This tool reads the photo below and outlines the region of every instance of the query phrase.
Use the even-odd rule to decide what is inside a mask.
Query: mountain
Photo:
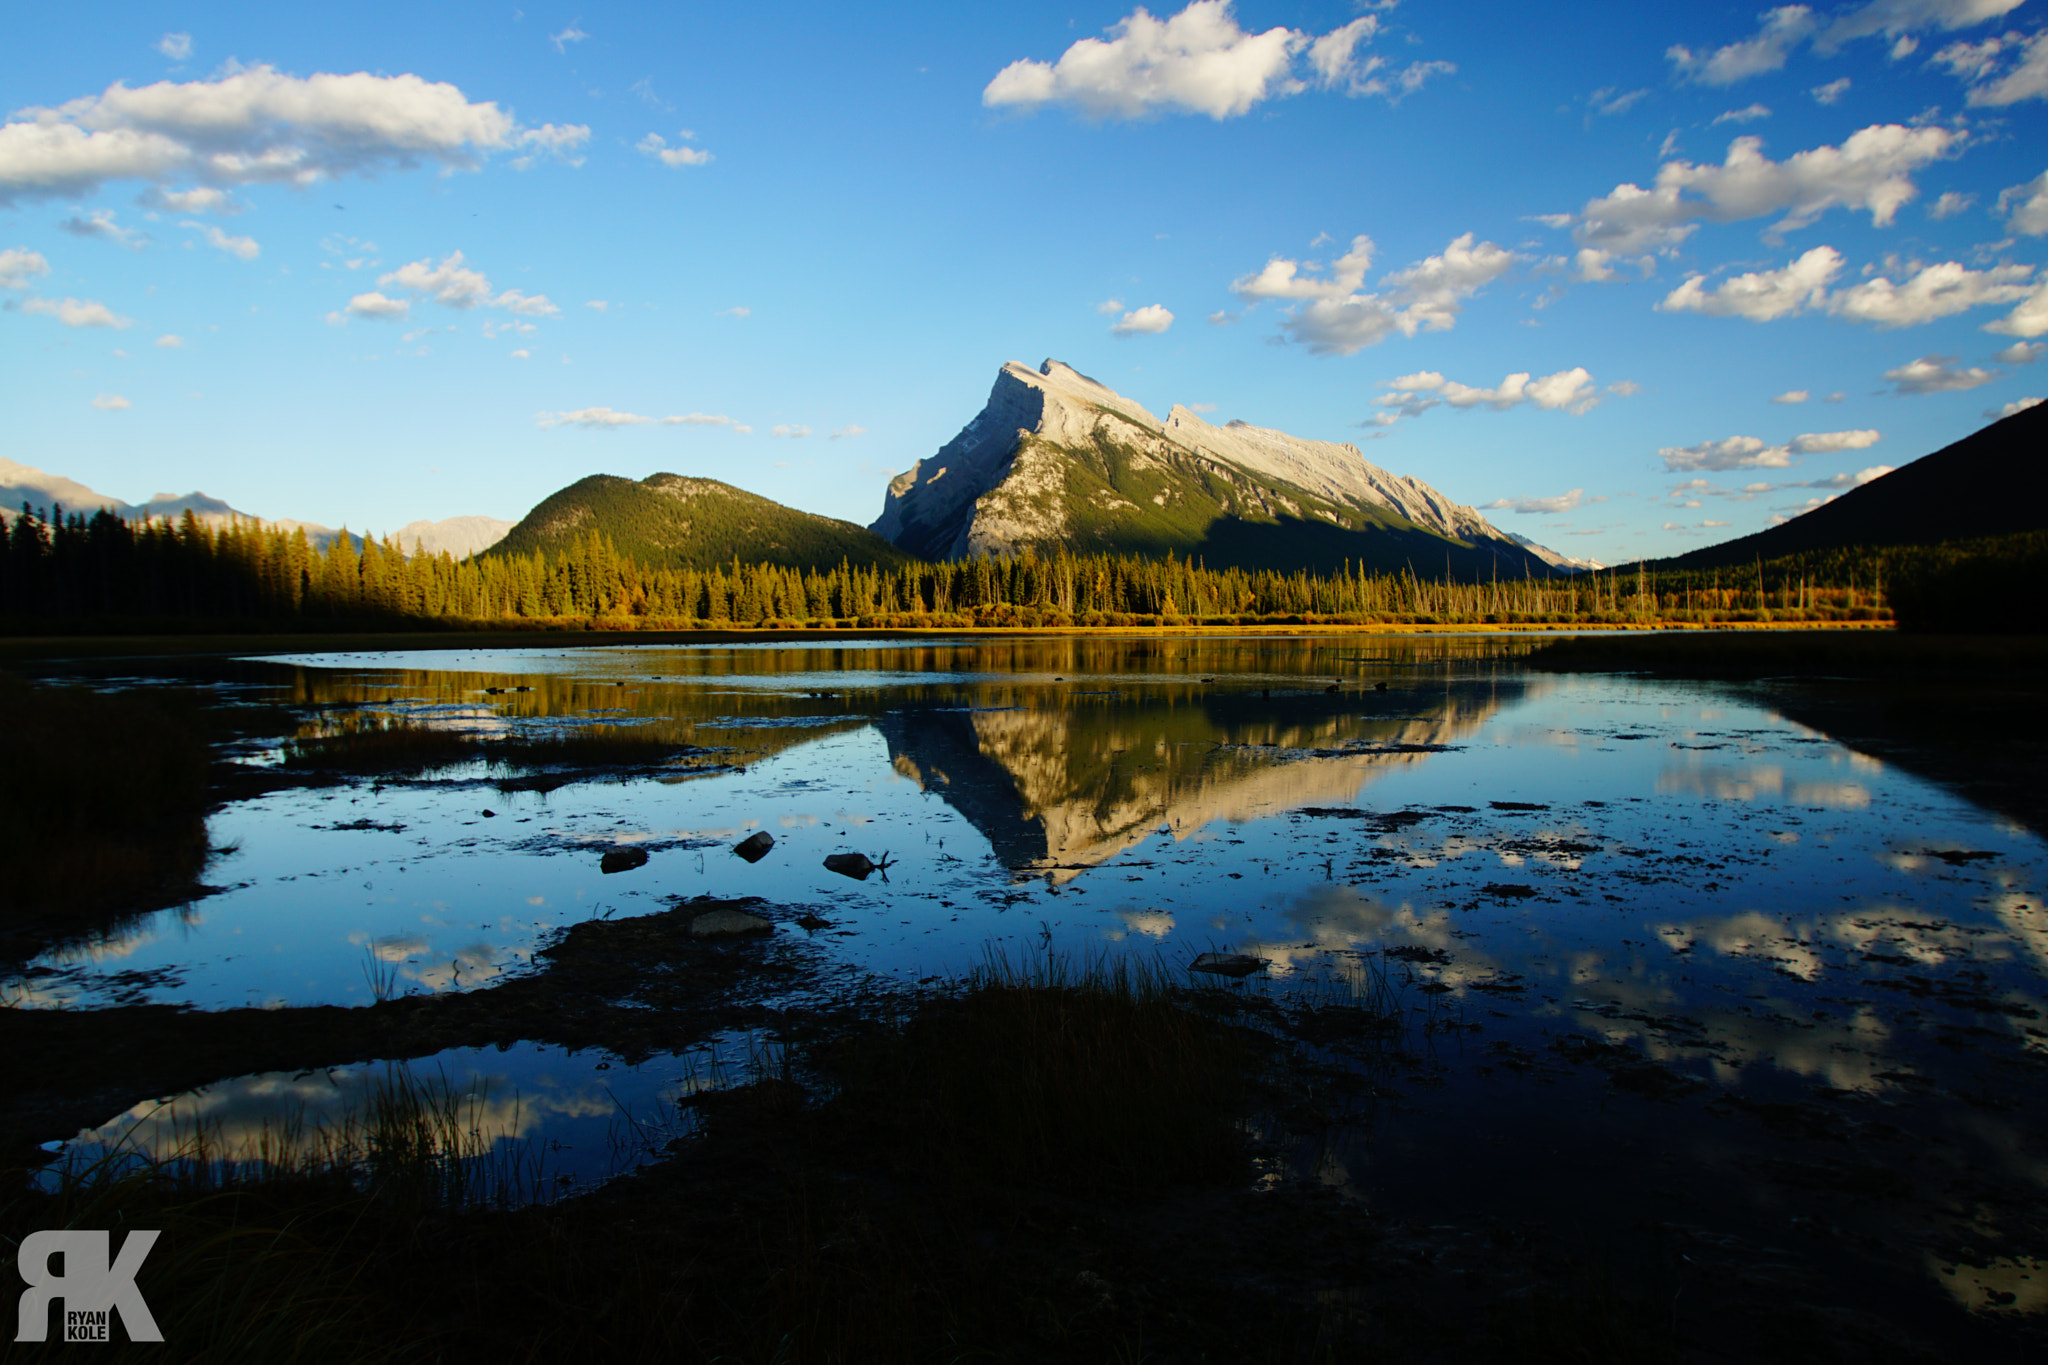
[[[593,474],[542,500],[493,547],[491,553],[526,555],[538,550],[559,555],[592,528],[606,535],[619,552],[647,564],[708,568],[738,559],[800,567],[837,565],[841,560],[894,567],[911,556],[858,525],[796,510],[716,480],[657,473],[637,482],[618,476]]]
[[[1426,484],[1373,466],[1354,445],[1314,441],[1234,421],[1218,428],[1177,404],[1164,420],[1059,361],[1048,360],[1036,371],[1012,361],[1001,368],[985,407],[950,443],[890,483],[881,515],[870,529],[920,559],[943,559],[1065,547],[1082,552],[1198,554],[1212,567],[1336,570],[1347,562],[1389,572],[1408,566],[1432,576],[1447,562],[1459,576],[1550,574],[1563,557],[1532,551]]]
[[[289,531],[303,530],[315,548],[323,548],[342,532],[320,524],[289,519],[269,520],[239,510],[198,490],[182,496],[159,492],[145,502],[134,505],[103,494],[73,480],[0,457],[0,522],[14,517],[24,502],[46,516],[53,506],[61,506],[66,513],[108,511],[131,522],[180,519],[188,509],[207,526],[239,522],[260,523]],[[417,546],[429,554],[447,552],[459,559],[482,550],[503,536],[513,523],[485,517],[472,516],[409,523],[397,533],[398,542],[409,555]]]
[[[484,516],[459,516],[436,521],[418,520],[399,528],[394,537],[401,548],[409,555],[420,553],[431,555],[446,553],[458,560],[480,553],[504,538],[516,523]]]
[[[2048,529],[2048,404],[2040,404],[1998,421],[1950,445],[1907,464],[1776,527],[1658,562],[1658,568],[1702,569],[1851,546],[1870,547],[1927,544]]]

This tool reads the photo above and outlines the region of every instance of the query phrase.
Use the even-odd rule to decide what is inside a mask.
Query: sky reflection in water
[[[1276,980],[1359,981],[1392,948],[1411,1001],[1482,1027],[1473,1034],[1509,1047],[1567,1029],[1632,1047],[1702,1082],[1770,1091],[1774,1076],[1880,1096],[1957,1067],[1955,1030],[2039,1054],[2048,945],[2042,842],[2013,824],[1781,716],[1743,686],[1522,672],[1513,641],[1470,639],[1263,640],[1019,640],[946,645],[591,649],[313,656],[248,665],[276,699],[313,709],[365,706],[444,724],[507,729],[607,718],[731,752],[736,771],[501,793],[480,767],[435,779],[284,791],[232,805],[213,819],[213,839],[240,849],[214,869],[224,892],[95,946],[54,954],[1,988],[28,1005],[150,999],[197,1005],[367,1003],[380,970],[402,990],[474,989],[520,969],[551,932],[591,916],[645,914],[682,895],[755,896],[834,921],[822,938],[847,964],[912,980],[963,972],[996,951],[1146,952],[1180,964],[1211,948],[1269,957]],[[822,868],[829,852],[892,854],[887,880],[850,881]],[[601,852],[626,843],[652,852],[640,870],[602,875]],[[759,864],[731,856],[730,844],[763,828],[778,842]]]

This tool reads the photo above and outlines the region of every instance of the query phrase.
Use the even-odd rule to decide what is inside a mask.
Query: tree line
[[[1463,582],[1347,567],[1333,574],[1207,567],[1194,557],[1054,553],[884,566],[851,563],[805,568],[736,561],[708,569],[642,563],[592,529],[558,552],[406,555],[395,541],[338,536],[319,548],[301,531],[243,521],[209,525],[194,516],[132,523],[113,515],[26,509],[12,521],[0,561],[0,617],[17,633],[68,621],[75,628],[127,629],[162,621],[353,626],[406,623],[445,627],[584,624],[603,628],[1017,626],[1293,623],[1621,623],[1886,619],[1900,578],[1927,577],[1927,564],[1967,563],[1973,552],[1841,551],[1714,570],[1657,573],[1644,569]]]

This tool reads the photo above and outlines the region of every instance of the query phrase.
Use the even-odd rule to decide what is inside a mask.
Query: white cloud
[[[719,312],[718,316],[728,316],[737,319],[742,319],[751,315],[751,309],[743,306],[736,306]]]
[[[67,327],[102,327],[125,330],[133,320],[116,314],[104,304],[95,301],[66,298],[59,300],[37,297],[26,300],[22,305],[22,312],[52,317]]]
[[[2048,170],[2030,182],[2001,191],[1997,201],[1997,211],[2005,216],[2012,231],[2027,235],[2048,235]]]
[[[1712,119],[1712,127],[1726,123],[1744,124],[1771,117],[1772,110],[1760,103],[1754,103],[1742,109],[1726,111]]]
[[[771,428],[770,434],[774,437],[793,439],[799,439],[808,437],[812,435],[812,430],[809,426],[794,424],[779,424]]]
[[[155,45],[156,50],[169,60],[182,62],[190,57],[193,51],[193,44],[191,34],[184,32],[167,32],[161,36]]]
[[[167,349],[175,349],[182,348],[185,344],[183,338],[175,334],[166,334],[156,338],[153,344],[157,347]]]
[[[557,125],[551,123],[520,130],[514,139],[514,144],[520,151],[509,163],[517,170],[525,171],[544,155],[550,155],[572,166],[582,166],[583,158],[575,153],[589,141],[590,129],[585,125]]]
[[[244,261],[254,260],[260,253],[260,245],[251,237],[230,235],[217,226],[189,221],[180,223],[182,227],[198,230],[210,245]]]
[[[147,234],[139,230],[121,227],[114,220],[114,211],[110,209],[98,209],[86,216],[74,215],[59,222],[58,227],[62,230],[76,236],[105,240],[134,249],[140,249],[150,241]]]
[[[1949,191],[1939,196],[1935,202],[1928,206],[1927,211],[1929,217],[1939,221],[1957,216],[1966,211],[1975,203],[1976,195]]]
[[[1582,282],[1612,282],[1617,276],[1611,265],[1614,253],[1596,248],[1586,247],[1578,250],[1574,258],[1573,275]]]
[[[620,427],[647,424],[655,420],[649,417],[615,410],[608,407],[593,407],[580,410],[556,412],[541,411],[535,415],[536,424],[544,430],[560,426],[573,426],[591,430],[602,430]]]
[[[1603,116],[1616,116],[1624,113],[1651,93],[1647,87],[1619,93],[1617,87],[1608,87],[1592,92],[1588,97],[1588,103],[1594,113]]]
[[[856,424],[848,424],[829,433],[828,439],[836,440],[841,439],[851,439],[867,434],[867,429]]]
[[[1668,48],[1667,55],[1683,77],[1700,84],[1724,86],[1783,68],[1791,52],[1810,37],[1816,50],[1826,54],[1855,39],[1881,35],[1893,39],[1890,55],[1894,61],[1911,54],[1919,45],[1913,33],[1937,29],[1952,31],[1998,18],[2020,5],[2024,0],[1874,0],[1870,3],[1841,13],[1823,26],[1810,7],[1794,3],[1764,13],[1756,36],[1700,55],[1682,44]]]
[[[1284,332],[1316,353],[1350,354],[1398,332],[1411,337],[1421,330],[1447,330],[1454,325],[1461,301],[1506,271],[1513,264],[1513,254],[1490,241],[1474,245],[1474,234],[1466,233],[1449,243],[1444,251],[1381,279],[1385,293],[1367,293],[1362,288],[1374,248],[1369,236],[1354,237],[1349,251],[1334,262],[1324,278],[1303,273],[1322,269],[1316,263],[1273,257],[1259,273],[1239,279],[1231,287],[1241,298],[1287,300],[1298,304],[1281,323]]]
[[[25,289],[30,281],[49,272],[48,260],[38,252],[24,248],[0,248],[0,289]]]
[[[1607,391],[1621,397],[1630,397],[1642,391],[1642,386],[1634,381],[1626,380],[1621,380],[1607,386]]]
[[[429,258],[410,263],[378,278],[380,289],[402,288],[454,308],[467,310],[479,306],[501,308],[520,316],[554,316],[561,310],[543,295],[528,295],[514,288],[494,295],[487,276],[467,266],[462,251],[456,251],[436,264]]]
[[[1871,125],[1849,136],[1840,147],[1819,146],[1775,163],[1762,153],[1763,141],[1750,135],[1733,140],[1722,165],[1664,162],[1650,190],[1629,183],[1585,204],[1576,231],[1581,242],[1625,254],[1670,247],[1684,240],[1698,219],[1724,223],[1781,213],[1785,216],[1770,229],[1773,234],[1804,228],[1832,207],[1869,212],[1874,226],[1890,226],[1899,208],[1918,194],[1910,172],[1958,152],[1967,138],[1963,132],[1932,126]]]
[[[1997,377],[1995,373],[1978,367],[1958,368],[1953,365],[1954,357],[1930,355],[1885,372],[1883,378],[1891,383],[1897,395],[1919,395],[1968,390],[1990,382]]]
[[[102,392],[91,399],[91,406],[102,411],[124,411],[130,409],[132,405],[128,399],[120,395]]]
[[[531,358],[531,351],[525,348],[519,348],[510,353],[510,358],[525,360]]]
[[[1713,316],[1739,316],[1755,322],[1769,321],[1824,304],[1828,287],[1844,266],[1842,255],[1830,246],[1813,248],[1782,269],[1747,273],[1731,278],[1710,291],[1704,288],[1705,276],[1694,274],[1656,306],[1666,312],[1694,311]]]
[[[1266,99],[1296,95],[1312,87],[1357,96],[1381,96],[1394,103],[1432,78],[1456,70],[1448,61],[1416,61],[1396,70],[1386,59],[1361,53],[1380,28],[1377,15],[1365,15],[1319,37],[1281,26],[1254,34],[1239,28],[1229,0],[1196,0],[1164,21],[1140,7],[1108,29],[1108,39],[1086,38],[1071,45],[1054,64],[1025,58],[1002,68],[981,96],[986,107],[1030,110],[1053,104],[1068,105],[1093,118],[1135,118],[1163,112],[1200,113],[1219,120],[1244,114]]]
[[[166,190],[158,186],[150,186],[138,199],[144,207],[177,214],[187,214],[208,212],[231,216],[240,213],[243,207],[224,191],[211,187],[203,186],[181,191]]]
[[[748,434],[752,429],[727,416],[696,413],[668,416],[660,418],[661,424],[670,426],[683,425],[691,426],[724,427],[740,434]]]
[[[480,324],[480,332],[488,340],[504,334],[527,336],[537,331],[536,326],[531,323],[514,319],[486,320]]]
[[[2044,400],[2040,397],[2024,397],[2009,402],[1998,408],[1985,410],[1984,417],[1993,420],[2001,420],[2042,404]]]
[[[1810,8],[1803,5],[1787,5],[1765,12],[1757,36],[1700,55],[1684,45],[1672,45],[1665,54],[1682,76],[1701,85],[1725,86],[1784,67],[1790,52],[1813,33],[1817,26]]]
[[[1121,336],[1140,334],[1158,334],[1167,331],[1174,321],[1174,314],[1162,305],[1152,304],[1125,313],[1119,321],[1111,326],[1111,333]]]
[[[1984,331],[2025,338],[2036,337],[2048,332],[2048,275],[2044,275],[2036,284],[2031,293],[2006,317],[1984,325]]]
[[[1499,498],[1482,506],[1487,510],[1504,510],[1526,515],[1554,515],[1572,511],[1585,503],[1584,489],[1574,489],[1565,494],[1549,497]]]
[[[573,21],[561,31],[547,36],[548,40],[558,53],[566,53],[568,45],[586,40],[590,36],[578,26],[577,21]]]
[[[1117,314],[1123,311],[1125,307],[1123,300],[1116,298],[1110,298],[1096,305],[1094,310],[1098,315],[1109,316]]]
[[[1826,106],[1831,106],[1837,103],[1852,86],[1852,80],[1846,76],[1810,89],[1809,94],[1817,102]]]
[[[1403,415],[1416,416],[1439,403],[1461,409],[1487,407],[1500,412],[1527,402],[1540,410],[1566,410],[1576,415],[1586,413],[1599,402],[1591,374],[1582,366],[1534,379],[1526,372],[1510,374],[1494,388],[1481,388],[1449,380],[1433,370],[1402,376],[1388,383],[1388,391],[1375,400],[1378,405],[1395,408]]]
[[[523,129],[492,101],[471,102],[453,84],[428,82],[415,75],[320,74],[300,79],[263,65],[235,69],[213,80],[157,83],[135,89],[117,82],[98,95],[18,110],[0,128],[0,205],[26,198],[85,195],[109,180],[192,181],[214,188],[253,183],[309,184],[323,179],[433,162],[447,169],[473,168],[491,151],[570,145],[589,132],[580,128]]]
[[[1755,468],[1785,468],[1793,464],[1797,456],[1866,448],[1882,438],[1875,429],[1803,434],[1782,445],[1769,445],[1754,436],[1740,435],[1686,447],[1661,448],[1659,453],[1668,471],[1721,471]],[[1673,492],[1705,486],[1702,480]]]
[[[1967,96],[1969,105],[2002,107],[2026,100],[2048,97],[2048,28],[2025,38],[2012,33],[1977,44],[1957,43],[1934,55],[1933,62],[1948,66],[1953,74],[1975,81]],[[1984,79],[2003,66],[2005,52],[2021,51],[2019,63],[1994,79]]]
[[[650,132],[634,146],[643,154],[657,158],[665,165],[674,168],[704,165],[713,160],[713,154],[706,150],[683,145],[669,146],[665,138],[658,134]],[[685,131],[681,136],[686,139],[693,136]]]
[[[610,306],[609,302],[605,300],[590,300],[585,303],[585,307],[592,309],[601,313],[607,312]]]
[[[1898,286],[1882,275],[1836,293],[1828,302],[1828,311],[1852,320],[1892,328],[1925,324],[1979,306],[2008,303],[2026,298],[2031,291],[2026,281],[2033,271],[2030,265],[2004,265],[1977,272],[1952,261],[1923,267]]]
[[[1805,403],[1809,400],[1810,394],[1808,390],[1800,389],[1787,391],[1774,397],[1770,401],[1775,404],[1788,405]]]
[[[1894,466],[1880,465],[1866,468],[1852,473],[1843,472],[1826,478],[1799,483],[1782,485],[1786,487],[1800,487],[1838,491],[1862,486],[1894,471]]]
[[[2006,364],[2029,364],[2040,360],[2044,353],[2048,353],[2048,343],[2019,341],[1997,352],[1994,358]]]
[[[341,312],[328,314],[328,322],[344,322],[348,316],[379,320],[394,320],[407,318],[410,308],[410,300],[389,298],[381,292],[374,291],[355,295]]]

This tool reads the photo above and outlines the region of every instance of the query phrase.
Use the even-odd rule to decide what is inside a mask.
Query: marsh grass
[[[0,939],[25,919],[59,931],[88,932],[95,919],[190,898],[210,855],[205,827],[209,765],[206,722],[195,698],[171,691],[99,693],[76,687],[37,686],[10,675],[0,675],[0,835]]]

